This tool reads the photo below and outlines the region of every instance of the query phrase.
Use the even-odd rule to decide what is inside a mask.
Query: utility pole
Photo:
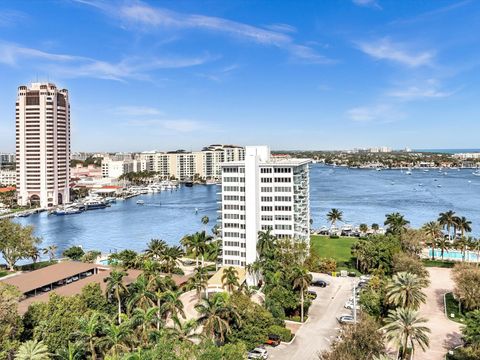
[[[357,318],[356,299],[356,282],[357,281],[353,280],[353,310],[354,324],[358,323],[357,322]]]

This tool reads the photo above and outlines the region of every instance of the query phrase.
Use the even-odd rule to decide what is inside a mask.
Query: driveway
[[[427,299],[426,303],[421,306],[420,311],[421,316],[429,320],[425,325],[430,328],[431,332],[430,337],[430,347],[425,353],[418,349],[414,360],[443,360],[446,353],[449,349],[457,345],[461,344],[461,339],[460,324],[450,320],[445,316],[443,295],[447,292],[451,292],[454,287],[454,283],[451,277],[451,269],[437,268],[428,268],[430,276],[430,284],[426,291]]]
[[[274,348],[267,348],[271,359],[286,359],[284,360],[297,359],[307,360],[312,359],[318,359],[317,353],[328,349],[332,340],[336,337],[339,326],[336,317],[342,314],[349,314],[350,310],[344,309],[344,304],[352,295],[352,286],[353,278],[333,278],[323,274],[313,274],[313,279],[324,279],[331,283],[325,288],[311,287],[310,289],[316,291],[318,295],[311,305],[309,313],[309,319],[298,331],[292,344],[282,344]]]

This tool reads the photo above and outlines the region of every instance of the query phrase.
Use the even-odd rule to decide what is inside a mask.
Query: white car
[[[344,306],[344,308],[352,310],[354,309],[354,303],[351,301],[347,301]],[[358,311],[360,308],[359,304],[357,303],[356,302],[356,306],[355,306]]]
[[[255,348],[248,353],[248,359],[268,359],[268,353],[266,349],[259,348]]]
[[[351,315],[342,315],[338,317],[337,320],[340,324],[354,324],[354,317]]]

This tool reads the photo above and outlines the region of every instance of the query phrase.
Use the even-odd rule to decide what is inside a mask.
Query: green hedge
[[[453,268],[455,264],[455,262],[449,261],[436,260],[424,259],[422,261],[425,267],[430,267],[449,268]]]
[[[20,270],[25,271],[37,270],[54,264],[58,262],[56,261],[42,261],[40,262],[32,263],[24,265],[18,266],[16,267]]]
[[[282,326],[278,325],[273,325],[268,328],[268,335],[272,334],[280,336],[281,341],[288,342],[292,339],[293,336],[290,330]]]

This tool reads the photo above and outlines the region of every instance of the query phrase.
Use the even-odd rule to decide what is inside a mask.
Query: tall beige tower
[[[70,136],[70,109],[67,89],[58,89],[53,83],[33,83],[29,86],[19,86],[16,104],[16,152],[17,192],[19,205],[37,204],[44,208],[69,202],[69,182]]]

